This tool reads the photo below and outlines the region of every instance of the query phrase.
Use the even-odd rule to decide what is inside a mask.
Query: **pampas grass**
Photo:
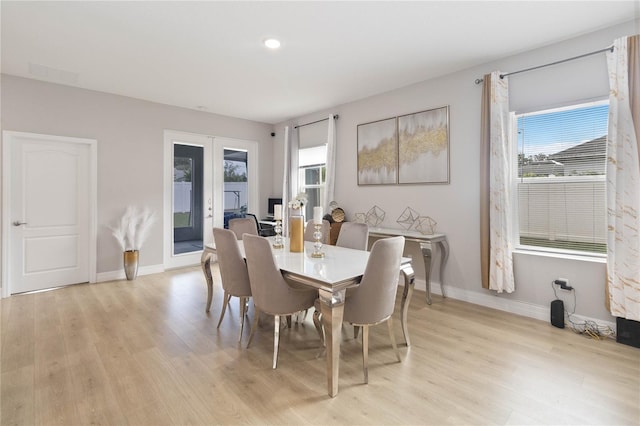
[[[149,231],[155,220],[155,214],[147,208],[140,210],[133,206],[129,206],[115,225],[109,227],[123,251],[139,250],[148,236]]]

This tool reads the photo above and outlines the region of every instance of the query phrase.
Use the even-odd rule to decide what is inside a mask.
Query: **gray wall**
[[[165,129],[255,141],[259,143],[261,152],[270,155],[273,139],[270,135],[273,129],[272,125],[144,101],[131,98],[11,76],[1,75],[1,128],[5,130],[96,139],[98,143],[98,228],[97,273],[122,270],[122,252],[106,226],[113,223],[128,205],[147,206],[156,212],[157,221],[140,253],[140,266],[163,265],[163,133]],[[260,167],[260,182],[270,182],[272,178],[272,167]],[[260,205],[266,210],[266,199],[270,194],[270,185],[259,190]]]
[[[447,234],[452,252],[445,273],[445,292],[454,297],[529,315],[543,319],[547,318],[549,304],[554,297],[550,282],[557,277],[568,278],[577,291],[577,314],[607,321],[614,321],[604,307],[604,289],[605,263],[519,253],[515,255],[516,292],[509,295],[497,295],[481,288],[479,249],[479,152],[481,86],[473,81],[494,70],[508,72],[552,62],[610,46],[615,38],[640,32],[640,25],[636,20],[560,43],[497,61],[305,116],[276,126],[277,142],[274,158],[275,169],[282,167],[281,157],[283,128],[288,123],[306,123],[324,117],[331,113],[339,114],[337,125],[337,167],[335,197],[351,221],[355,212],[365,212],[375,204],[387,212],[383,226],[398,228],[396,220],[407,206],[438,221],[437,230]],[[450,185],[358,186],[356,172],[358,124],[438,107],[450,105]],[[510,77],[511,107],[518,111],[537,109],[575,102],[606,98],[609,91],[605,54],[600,54],[572,62]],[[281,191],[281,175],[274,173],[274,190]],[[424,277],[422,265],[414,261],[418,278]],[[408,254],[419,260],[419,251],[414,247],[408,249]],[[566,306],[571,309],[574,299],[565,293]]]

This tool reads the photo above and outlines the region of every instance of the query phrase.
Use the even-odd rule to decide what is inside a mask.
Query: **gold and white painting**
[[[399,158],[398,183],[402,184],[421,183],[449,183],[449,134],[448,119],[449,115],[448,106],[406,115],[398,117],[398,152]]]
[[[396,118],[387,119],[358,125],[357,129],[358,169],[358,185],[394,184],[398,183],[397,182],[398,152]]]

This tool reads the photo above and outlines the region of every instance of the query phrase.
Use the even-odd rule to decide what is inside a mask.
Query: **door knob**
[[[13,224],[15,226],[19,226],[28,224],[26,222],[14,221]]]

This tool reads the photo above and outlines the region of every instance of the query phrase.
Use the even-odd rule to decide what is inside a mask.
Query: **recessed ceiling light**
[[[264,41],[264,45],[268,48],[272,49],[276,49],[280,47],[281,44],[280,41],[274,38],[269,38],[265,40]]]

